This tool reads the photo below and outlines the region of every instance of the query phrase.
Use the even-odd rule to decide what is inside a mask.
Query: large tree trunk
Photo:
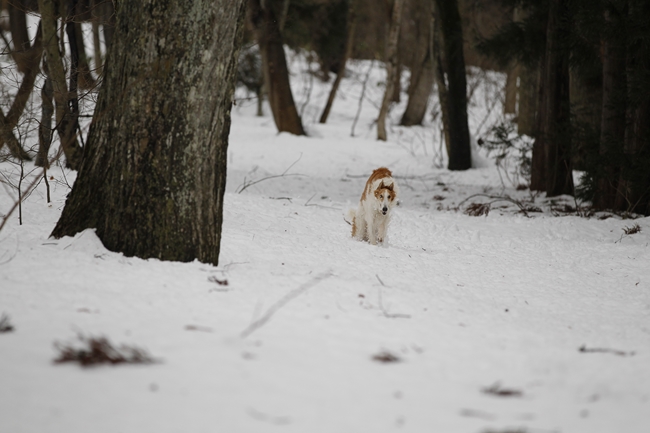
[[[605,23],[613,30],[609,36],[603,40],[603,66],[601,132],[599,154],[604,165],[601,176],[597,179],[593,205],[599,209],[611,209],[615,207],[620,170],[620,160],[619,156],[622,152],[625,134],[625,118],[626,106],[625,102],[626,82],[625,70],[626,66],[624,20],[622,12],[612,8],[605,11]]]
[[[546,193],[548,197],[564,194],[572,195],[574,191],[570,153],[571,139],[570,119],[569,68],[569,52],[565,42],[569,40],[570,30],[568,0],[551,0],[550,4],[547,34],[545,81],[545,91],[547,96],[545,108],[547,114],[541,132],[546,138],[545,144],[546,150]]]
[[[416,47],[416,60],[415,65],[412,69],[408,91],[408,101],[407,106],[399,125],[406,126],[421,125],[425,115],[428,102],[434,83],[433,54],[432,40],[433,38],[432,2],[428,0],[420,0],[417,5],[418,19],[416,22],[416,28],[418,32]]]
[[[650,4],[643,0],[627,0],[629,10],[627,18],[627,27],[630,31],[626,46],[626,81],[627,87],[626,124],[624,136],[624,161],[619,182],[618,195],[615,205],[617,209],[650,215],[650,172],[648,168],[650,164],[650,91],[648,85],[648,71],[650,71],[650,46],[647,42],[650,38],[650,34],[646,21],[650,13]]]
[[[345,74],[346,65],[348,60],[352,54],[356,25],[356,19],[357,15],[356,10],[355,0],[349,0],[347,20],[347,28],[346,43],[343,55],[340,61],[336,78],[332,86],[326,105],[320,118],[319,123],[325,124],[328,117],[341,81]]]
[[[164,260],[190,261],[195,259],[217,265],[219,253],[231,103],[234,90],[237,57],[244,17],[243,0],[143,0],[119,3],[116,34],[110,48],[105,73],[81,168],[60,219],[52,233],[53,237],[72,235],[87,228],[96,228],[97,234],[108,249],[123,252],[126,256],[152,257]]]
[[[511,62],[506,71],[507,74],[504,92],[505,95],[503,109],[504,114],[517,114],[517,97],[518,91],[517,80],[519,76],[520,68],[516,62]]]
[[[467,114],[466,74],[463,50],[463,33],[457,0],[435,0],[436,14],[439,19],[442,39],[443,63],[446,67],[445,73],[447,77],[448,91],[449,130],[450,144],[448,169],[453,170],[465,170],[471,168],[471,157],[470,138]]]
[[[399,73],[398,64],[397,44],[401,25],[401,18],[404,2],[404,0],[394,0],[393,8],[391,17],[390,26],[386,56],[386,71],[385,90],[377,122],[377,140],[387,141],[386,120],[390,105],[394,97],[395,81],[395,75]]]
[[[537,110],[537,93],[539,77],[539,68],[532,67],[521,65],[520,69],[519,99],[517,121],[517,130],[520,135],[526,135],[534,137],[536,133],[535,128],[535,122]]]
[[[297,135],[305,135],[302,123],[296,108],[290,85],[289,74],[283,44],[283,40],[277,18],[270,1],[250,0],[249,4],[251,20],[254,27],[262,59],[262,67],[264,74],[266,91],[276,126],[279,132],[287,132]]]

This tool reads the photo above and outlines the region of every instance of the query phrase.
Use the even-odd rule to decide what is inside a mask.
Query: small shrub
[[[372,357],[373,360],[378,362],[385,363],[394,363],[402,361],[399,357],[389,352],[384,350],[377,354]]]
[[[5,333],[14,331],[14,326],[11,324],[9,316],[7,314],[3,313],[0,317],[0,333]]]
[[[630,235],[635,234],[641,232],[641,227],[637,224],[635,224],[631,227],[627,227],[627,226],[622,229],[624,231],[625,235]]]
[[[86,337],[80,334],[78,339],[82,342],[82,347],[74,347],[69,344],[62,344],[56,341],[55,346],[60,355],[53,361],[57,363],[76,362],[85,367],[101,364],[109,364],[113,365],[126,363],[131,364],[149,364],[157,362],[143,349],[125,345],[118,347],[113,346],[106,337]]]
[[[504,177],[518,190],[527,189],[530,182],[532,162],[532,153],[533,141],[530,137],[519,135],[515,132],[515,124],[509,123],[501,123],[491,128],[488,134],[488,138],[482,140],[481,146],[485,148],[487,152],[494,160],[500,175],[503,173],[501,179],[504,184]]]
[[[483,388],[482,391],[483,393],[500,397],[519,397],[523,396],[523,392],[519,390],[506,388],[502,388],[499,383],[495,383],[492,386]]]
[[[465,211],[465,215],[466,214],[470,216],[480,216],[484,215],[486,216],[488,215],[490,210],[490,206],[489,204],[481,203],[473,203],[469,205]]]

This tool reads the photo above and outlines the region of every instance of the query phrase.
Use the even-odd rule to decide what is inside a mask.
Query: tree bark
[[[349,6],[347,20],[347,32],[346,45],[343,56],[340,60],[336,78],[333,84],[325,107],[319,121],[322,124],[326,123],[328,117],[341,81],[344,76],[347,62],[352,54],[356,25],[356,9],[355,0],[349,0]]]
[[[401,23],[401,18],[404,2],[404,0],[394,0],[390,24],[389,34],[386,55],[386,71],[385,90],[377,122],[377,139],[383,141],[387,141],[386,120],[391,102],[394,96],[395,82],[395,76],[398,72],[398,60],[397,45]]]
[[[574,191],[572,176],[572,169],[570,155],[571,138],[570,121],[569,72],[569,51],[565,44],[569,40],[570,28],[568,0],[551,0],[550,5],[547,32],[545,83],[546,102],[544,107],[546,114],[541,133],[545,138],[546,193],[548,197],[564,194],[572,195]]]
[[[516,62],[512,62],[507,69],[507,74],[504,92],[505,96],[503,110],[504,114],[517,114],[517,96],[518,92],[517,79],[518,78],[520,69]]]
[[[257,40],[260,50],[265,81],[265,88],[276,126],[279,132],[287,132],[297,135],[305,135],[301,119],[297,111],[290,86],[289,74],[283,44],[283,40],[276,15],[269,1],[263,6],[261,0],[250,0],[249,4],[251,21],[255,30]]]
[[[217,265],[221,235],[223,198],[225,189],[228,136],[230,127],[230,112],[234,90],[237,56],[243,27],[244,11],[243,0],[143,0],[135,2],[121,2],[118,9],[117,30],[109,51],[104,82],[101,88],[80,172],[52,235],[56,238],[74,234],[87,228],[96,228],[97,234],[107,248],[131,256],[181,261],[197,260]]]
[[[425,0],[418,3],[422,9],[417,11],[421,14],[415,26],[419,31],[416,46],[416,60],[415,65],[412,69],[408,91],[408,101],[407,106],[401,118],[400,125],[405,126],[421,125],[425,115],[429,97],[433,88],[434,80],[434,65],[432,43],[434,22],[432,18],[432,2],[429,0]]]
[[[521,135],[527,135],[532,137],[536,136],[535,123],[537,108],[537,93],[539,77],[539,68],[532,67],[521,65],[520,70],[519,99],[517,121],[518,133]]]
[[[465,170],[471,168],[471,157],[470,138],[467,114],[466,74],[463,50],[463,38],[462,27],[457,0],[435,0],[436,14],[440,21],[443,55],[443,62],[446,67],[445,73],[447,78],[448,88],[449,133],[450,141],[448,169],[453,170]]]

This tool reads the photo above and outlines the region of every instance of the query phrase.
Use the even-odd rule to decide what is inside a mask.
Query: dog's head
[[[378,211],[385,215],[388,213],[393,206],[395,202],[396,196],[396,192],[394,187],[394,183],[387,185],[382,181],[374,192],[374,195],[378,203]]]

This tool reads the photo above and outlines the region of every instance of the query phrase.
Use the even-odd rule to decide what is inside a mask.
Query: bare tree
[[[386,70],[385,91],[381,106],[377,123],[377,140],[387,141],[386,124],[386,119],[392,99],[394,96],[395,76],[398,72],[398,60],[397,45],[401,22],[401,18],[404,0],[394,0],[390,24],[390,28],[386,56]]]
[[[297,111],[290,86],[289,74],[284,51],[283,40],[278,20],[273,6],[274,2],[269,0],[263,2],[259,0],[249,0],[250,19],[254,28],[262,59],[262,66],[264,74],[266,91],[276,126],[279,132],[287,132],[297,135],[305,135],[301,119]]]
[[[467,90],[465,66],[463,51],[463,36],[462,27],[457,0],[434,0],[436,15],[440,22],[440,32],[442,41],[441,48],[443,52],[442,61],[446,77],[448,94],[447,103],[448,117],[449,147],[449,158],[448,169],[453,170],[465,170],[471,168],[471,151],[467,112]]]
[[[52,235],[56,238],[74,234],[87,228],[94,228],[106,247],[129,256],[154,257],[164,260],[190,261],[195,259],[217,265],[221,238],[222,210],[226,172],[226,156],[237,59],[244,19],[244,0],[142,0],[119,3],[117,27],[109,52],[105,73],[79,174]]]
[[[554,196],[562,194],[573,194],[572,166],[569,152],[571,143],[570,119],[569,80],[569,51],[566,44],[569,39],[570,25],[569,19],[568,0],[551,0],[549,11],[543,81],[544,97],[541,109],[541,128],[537,139],[541,139],[544,145],[545,185],[546,196]]]
[[[336,78],[332,86],[326,105],[320,118],[319,123],[326,123],[328,117],[341,81],[344,76],[347,62],[352,54],[356,25],[356,11],[355,0],[348,0],[349,4],[348,9],[346,36],[346,43],[343,55],[340,61]]]
[[[429,97],[433,88],[434,80],[434,65],[433,38],[434,27],[433,14],[433,3],[429,0],[419,0],[414,4],[415,10],[415,22],[413,27],[416,31],[415,64],[411,69],[411,74],[408,92],[408,102],[399,125],[407,126],[421,125],[424,118]]]

